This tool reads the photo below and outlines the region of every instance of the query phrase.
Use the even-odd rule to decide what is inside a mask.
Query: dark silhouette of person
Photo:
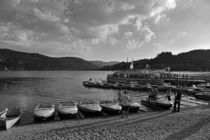
[[[154,88],[149,89],[151,90],[147,90],[149,91],[148,102],[150,101],[154,101],[157,102],[158,91],[157,88],[152,89]]]
[[[180,105],[182,93],[181,90],[178,90],[176,94],[174,104],[174,108],[173,112],[177,112],[175,111],[179,112],[180,110]],[[178,108],[177,106],[178,104]]]

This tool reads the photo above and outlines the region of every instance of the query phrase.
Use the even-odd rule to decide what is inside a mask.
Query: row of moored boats
[[[60,103],[56,108],[55,105],[39,105],[35,107],[34,111],[34,115],[35,119],[44,120],[55,114],[55,111],[61,117],[75,117],[80,115],[85,116],[93,116],[103,114],[115,114],[120,113],[120,112],[122,108],[118,103],[119,102],[112,101],[108,101],[102,101],[101,102],[95,101],[90,101],[78,103],[74,102],[68,102]],[[140,108],[140,104],[139,104],[136,102],[132,102],[130,105],[130,111],[133,112],[137,112]]]
[[[92,116],[108,114],[116,114],[120,113],[122,108],[118,103],[117,101],[89,101],[85,102],[81,102],[79,103],[73,102],[64,102],[57,105],[56,106],[52,104],[40,104],[35,107],[33,112],[34,118],[36,121],[40,120],[44,120],[56,117],[57,115],[61,118],[66,117],[64,118],[80,117],[82,118],[88,116]],[[23,112],[19,109],[14,109],[10,110],[6,109],[4,111],[0,112],[0,126],[7,130],[8,129],[17,123],[21,117],[22,113]],[[137,112],[140,108],[140,104],[136,102],[131,102],[130,107],[130,112]]]

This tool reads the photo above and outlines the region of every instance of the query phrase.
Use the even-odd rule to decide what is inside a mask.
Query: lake
[[[82,82],[89,79],[90,77],[97,80],[106,79],[106,75],[110,72],[102,71],[35,71],[31,72],[27,71],[19,71],[21,72],[13,71],[6,72],[0,72],[1,81],[0,84],[0,98],[1,100],[0,105],[0,109],[7,107],[20,107],[24,110],[26,109],[33,108],[36,104],[41,103],[57,103],[62,101],[77,100],[103,99],[110,99],[116,96],[114,91],[106,91],[98,89],[88,89],[82,86]]]
[[[22,116],[23,123],[27,123],[32,121],[33,110],[36,105],[42,103],[49,103],[56,104],[60,102],[71,101],[77,101],[97,99],[98,100],[111,100],[117,97],[117,90],[109,90],[93,88],[85,88],[82,84],[82,82],[91,78],[95,80],[105,80],[107,75],[113,72],[107,71],[0,71],[0,111],[8,107],[10,108],[19,107],[24,111],[23,118]],[[145,95],[145,92],[132,91],[128,91],[128,94],[133,98],[137,98]],[[193,75],[197,74],[200,75],[207,75],[208,78],[210,73],[190,73]]]
[[[108,71],[0,71],[0,111],[8,107],[9,108],[20,107],[24,112],[22,119],[25,121],[21,123],[27,123],[32,121],[31,118],[33,118],[33,110],[36,105],[42,103],[49,103],[56,104],[60,102],[71,101],[77,101],[97,99],[98,100],[111,100],[117,97],[117,90],[107,90],[92,88],[85,88],[82,84],[82,82],[91,78],[95,80],[105,80],[108,73],[113,73]],[[138,94],[140,93],[132,92],[132,95]]]

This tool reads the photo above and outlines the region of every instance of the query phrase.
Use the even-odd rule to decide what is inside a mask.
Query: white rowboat
[[[102,109],[101,106],[100,107],[98,100],[97,102],[93,101],[89,101],[91,102],[83,102],[77,105],[79,110],[83,113],[86,114],[93,114],[91,115],[95,114],[99,114],[100,113]]]
[[[123,106],[120,106],[118,102],[110,101],[101,101],[100,104],[101,108],[102,106],[102,111],[109,113],[119,113],[121,111],[122,107]]]
[[[43,119],[43,120],[48,118],[54,115],[55,111],[55,106],[53,105],[42,105],[40,104],[36,106],[34,110],[34,117],[38,119]]]
[[[3,126],[6,130],[10,128],[18,122],[22,114],[22,111],[19,109],[14,109],[12,110],[6,114],[6,117],[1,119],[0,122],[1,126]]]
[[[68,102],[64,103],[60,103],[57,108],[58,113],[62,115],[75,115],[79,112],[78,111],[77,103],[71,102]]]

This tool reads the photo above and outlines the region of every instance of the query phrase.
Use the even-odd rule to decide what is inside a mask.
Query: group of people
[[[128,117],[129,112],[129,108],[131,101],[130,97],[128,96],[127,91],[124,91],[118,90],[118,101],[119,103],[122,107],[122,111],[121,115],[122,119],[124,117]],[[182,95],[182,91],[179,89],[177,90],[175,95],[174,102],[172,102],[171,96],[172,96],[171,88],[169,88],[166,93],[166,94],[165,98],[166,97],[168,101],[173,103],[173,110],[172,112],[179,112],[180,110],[180,104]],[[152,86],[149,86],[148,89],[149,94],[148,99],[148,101],[152,101],[157,102],[158,90],[157,88],[153,88]]]
[[[175,99],[174,97],[174,102],[172,102],[171,96],[172,96],[171,88],[169,88],[166,93],[166,94],[165,98],[166,97],[168,101],[173,103],[173,110],[172,112],[179,112],[180,110],[180,104],[182,95],[182,91],[180,89],[176,90]],[[157,102],[158,90],[155,86],[154,88],[149,84],[147,84],[147,89],[149,94],[148,97],[148,102],[151,101]]]

